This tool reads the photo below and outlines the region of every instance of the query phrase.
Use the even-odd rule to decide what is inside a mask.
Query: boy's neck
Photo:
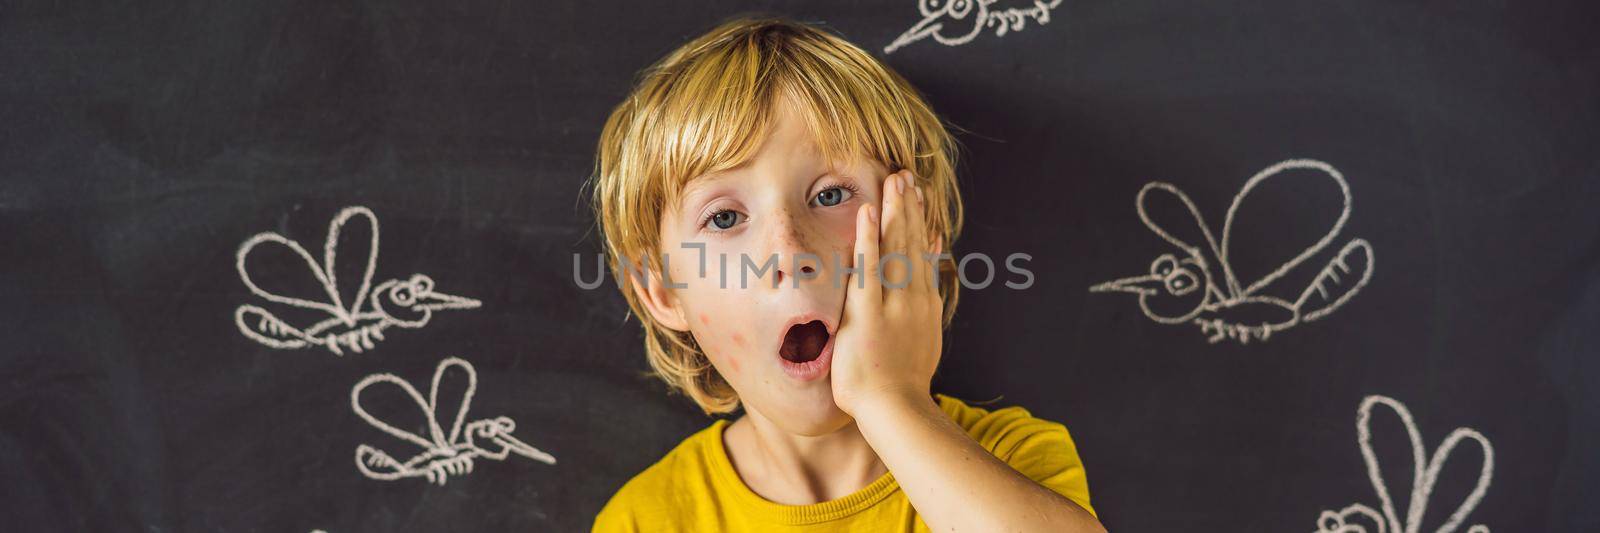
[[[748,411],[724,430],[724,446],[739,477],[755,493],[770,501],[791,505],[808,505],[841,498],[862,489],[887,473],[887,469],[861,434],[853,421],[833,433],[812,437],[789,434],[757,413]]]

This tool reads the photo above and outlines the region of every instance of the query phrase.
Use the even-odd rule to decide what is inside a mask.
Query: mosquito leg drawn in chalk
[[[1419,431],[1409,411],[1404,405],[1389,397],[1374,395],[1365,398],[1358,411],[1357,421],[1358,441],[1367,469],[1369,479],[1379,499],[1382,513],[1365,504],[1355,503],[1338,511],[1324,510],[1319,517],[1317,533],[1418,533],[1435,483],[1441,467],[1460,442],[1469,439],[1478,443],[1483,454],[1483,460],[1475,488],[1435,532],[1452,533],[1464,522],[1467,516],[1480,502],[1490,485],[1494,466],[1493,446],[1481,433],[1469,428],[1458,428],[1451,432],[1430,457],[1426,451]],[[1404,521],[1397,515],[1388,485],[1382,476],[1377,457],[1372,448],[1370,425],[1372,410],[1375,405],[1383,405],[1393,411],[1405,426],[1411,447],[1413,464],[1413,485]],[[1489,533],[1489,527],[1480,524],[1468,527],[1467,533]],[[1374,527],[1368,528],[1359,522],[1366,522]]]
[[[1151,182],[1143,187],[1135,200],[1138,213],[1145,226],[1180,250],[1176,253],[1161,254],[1151,263],[1148,274],[1101,283],[1088,288],[1092,292],[1126,292],[1136,294],[1142,311],[1150,320],[1166,324],[1190,323],[1198,326],[1212,344],[1229,338],[1245,344],[1253,339],[1266,340],[1274,333],[1327,316],[1348,301],[1366,285],[1373,273],[1374,248],[1364,239],[1352,239],[1340,249],[1293,301],[1264,293],[1266,287],[1332,243],[1350,216],[1351,202],[1350,188],[1342,175],[1330,165],[1316,160],[1298,159],[1279,162],[1251,177],[1234,199],[1225,220],[1219,244],[1193,202],[1180,190],[1169,183]],[[1336,182],[1343,196],[1343,207],[1334,225],[1317,241],[1263,277],[1248,284],[1241,283],[1230,260],[1230,240],[1238,208],[1258,185],[1291,169],[1311,169]],[[1179,200],[1205,241],[1200,245],[1188,243],[1153,221],[1147,210],[1153,196]]]
[[[1063,0],[1034,0],[1030,3],[1020,0],[918,0],[917,6],[924,18],[884,48],[884,53],[889,54],[906,45],[931,37],[937,42],[949,46],[956,46],[969,42],[987,27],[994,27],[996,37],[1002,37],[1012,31],[1022,31],[1028,18],[1032,18],[1042,25],[1050,22],[1050,14]],[[1028,7],[996,7],[1002,3],[1008,4],[1022,4]]]
[[[557,462],[553,456],[525,443],[511,434],[516,426],[513,420],[504,416],[464,423],[476,388],[477,380],[475,369],[464,359],[450,357],[440,362],[434,374],[429,396],[425,401],[418,391],[406,381],[387,373],[367,376],[351,390],[351,405],[356,414],[373,426],[389,434],[422,447],[424,451],[404,462],[377,448],[366,444],[359,445],[355,454],[356,467],[364,476],[377,480],[393,480],[409,477],[420,477],[443,486],[449,476],[470,473],[477,459],[505,460],[513,453],[549,464]],[[380,383],[388,383],[400,388],[415,402],[427,419],[429,438],[425,438],[379,420],[362,407],[360,400],[362,394],[367,388]],[[454,419],[447,433],[439,423],[437,409],[441,382],[451,367],[459,367],[465,374],[466,386]]]
[[[331,222],[324,247],[324,258],[321,265],[298,243],[274,232],[260,233],[245,241],[236,253],[236,267],[243,282],[252,293],[268,301],[293,307],[323,311],[332,316],[304,328],[292,326],[263,307],[247,304],[236,308],[235,323],[244,336],[270,347],[288,350],[321,345],[337,355],[343,355],[345,348],[358,353],[375,347],[374,341],[384,340],[384,331],[391,327],[414,329],[426,326],[435,311],[478,308],[482,303],[477,300],[436,292],[433,279],[420,273],[403,280],[395,279],[371,286],[379,248],[378,222],[372,211],[365,207],[355,206],[343,209]],[[251,253],[269,246],[282,246],[301,258],[324,293],[325,302],[279,295],[261,288],[252,278],[246,264]],[[366,223],[370,229],[371,238],[359,287],[350,303],[343,302],[335,269],[341,230],[351,223]]]

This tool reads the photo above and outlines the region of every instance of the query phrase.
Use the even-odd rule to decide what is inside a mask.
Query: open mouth
[[[779,350],[779,355],[787,361],[795,363],[806,363],[817,359],[822,353],[830,338],[826,325],[821,320],[814,320],[809,322],[792,326],[788,331]]]

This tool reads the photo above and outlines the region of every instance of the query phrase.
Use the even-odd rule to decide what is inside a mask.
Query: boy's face
[[[838,430],[851,420],[833,401],[829,372],[833,336],[837,331],[844,306],[846,268],[853,268],[856,212],[865,203],[877,204],[889,168],[865,158],[840,163],[832,172],[797,116],[787,105],[778,105],[774,134],[765,140],[752,160],[738,168],[696,177],[687,184],[678,206],[668,206],[661,221],[662,249],[667,258],[671,282],[688,286],[672,289],[653,283],[645,300],[658,320],[673,330],[689,330],[719,372],[737,392],[747,411],[760,415],[792,434],[819,435]],[[790,328],[816,320],[821,324]]]

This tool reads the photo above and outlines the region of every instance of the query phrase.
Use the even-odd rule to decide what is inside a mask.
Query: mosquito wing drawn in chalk
[[[288,349],[322,346],[340,356],[346,349],[358,353],[375,347],[375,341],[383,340],[385,331],[392,327],[415,329],[427,325],[435,311],[478,308],[481,301],[437,292],[433,279],[420,273],[403,280],[394,279],[371,286],[379,248],[378,222],[372,210],[356,205],[344,209],[331,221],[321,264],[299,243],[273,232],[260,233],[245,241],[236,253],[236,267],[243,282],[252,293],[270,302],[292,307],[326,312],[329,317],[306,327],[296,327],[261,306],[246,304],[236,308],[235,323],[245,336],[271,348]],[[302,260],[324,293],[319,301],[280,295],[264,289],[253,280],[248,267],[250,254],[267,247],[285,247]],[[341,232],[348,224],[368,224],[371,238],[359,287],[349,302],[343,301],[335,269]]]
[[[504,416],[465,422],[477,384],[477,375],[471,364],[461,358],[449,357],[440,362],[433,377],[429,395],[426,401],[412,385],[396,376],[387,373],[370,375],[358,382],[351,392],[351,405],[356,414],[373,426],[393,436],[423,447],[422,452],[403,462],[374,446],[362,444],[356,449],[355,462],[358,470],[368,478],[387,481],[410,477],[420,477],[443,486],[449,475],[463,475],[472,471],[476,460],[483,459],[503,461],[513,453],[548,464],[556,464],[553,456],[529,445],[512,435],[517,425],[512,419]],[[427,420],[428,438],[400,429],[373,416],[361,404],[362,392],[378,384],[389,384],[399,388],[417,405]],[[466,386],[448,433],[440,423],[437,410],[441,383],[450,367],[460,367],[466,379]]]
[[[1451,432],[1431,455],[1427,453],[1419,431],[1409,411],[1403,404],[1387,396],[1373,395],[1365,398],[1359,408],[1357,419],[1358,443],[1367,468],[1368,477],[1379,499],[1381,512],[1365,504],[1355,503],[1338,511],[1324,510],[1319,517],[1317,533],[1419,533],[1439,471],[1459,443],[1465,440],[1476,442],[1482,451],[1483,459],[1475,486],[1465,499],[1434,532],[1439,533],[1452,533],[1465,522],[1467,516],[1481,501],[1491,483],[1494,464],[1494,452],[1491,443],[1478,431],[1468,428],[1458,428]],[[1383,477],[1377,457],[1371,446],[1372,436],[1370,429],[1373,408],[1379,405],[1387,407],[1396,414],[1406,429],[1412,453],[1412,488],[1404,520],[1397,514],[1388,484]],[[1479,524],[1468,527],[1467,533],[1490,533],[1487,526]]]
[[[1366,240],[1358,238],[1346,242],[1293,301],[1267,294],[1263,289],[1333,243],[1349,217],[1352,197],[1345,177],[1325,162],[1298,158],[1275,164],[1252,176],[1234,198],[1224,223],[1221,241],[1216,239],[1193,202],[1179,188],[1164,182],[1150,182],[1141,189],[1136,200],[1137,213],[1148,228],[1180,251],[1160,255],[1149,266],[1149,274],[1118,279],[1089,287],[1090,292],[1124,292],[1136,294],[1142,311],[1150,320],[1166,324],[1194,323],[1212,344],[1229,338],[1247,344],[1251,339],[1267,340],[1273,333],[1325,317],[1349,301],[1368,283],[1373,271],[1374,251]],[[1257,186],[1291,169],[1313,169],[1337,184],[1344,203],[1336,222],[1320,239],[1260,279],[1245,283],[1238,279],[1230,262],[1230,239],[1237,210]],[[1148,210],[1151,199],[1158,196],[1180,201],[1205,243],[1188,243],[1152,220]]]
[[[1012,31],[1021,31],[1030,17],[1042,25],[1049,23],[1051,11],[1059,5],[1062,0],[1034,0],[1030,3],[1023,0],[918,0],[917,6],[924,18],[899,36],[883,50],[885,54],[892,53],[902,47],[927,38],[948,46],[956,46],[969,42],[987,27],[994,27],[996,37],[1002,37]],[[1004,7],[1005,4],[1020,4],[1028,7]]]

